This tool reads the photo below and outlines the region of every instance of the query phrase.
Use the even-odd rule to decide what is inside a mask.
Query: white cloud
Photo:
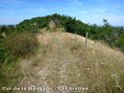
[[[106,20],[107,18],[110,23],[110,24],[117,25],[121,25],[119,26],[123,25],[124,27],[124,17],[122,16],[116,15],[112,15],[110,16],[106,16]]]
[[[107,15],[97,14],[91,14],[93,15],[88,15],[82,18],[80,17],[78,17],[79,19],[86,23],[94,24],[103,25],[103,20],[104,18],[107,19],[110,24],[116,26],[120,26],[124,25],[124,21],[123,16],[113,15],[115,14],[111,15]]]
[[[46,8],[38,7],[29,7],[25,10],[32,13],[44,13],[48,11]]]
[[[0,0],[0,3],[7,4],[19,4],[24,3],[20,0]]]
[[[79,0],[69,0],[71,5],[74,5],[79,6],[84,4]]]

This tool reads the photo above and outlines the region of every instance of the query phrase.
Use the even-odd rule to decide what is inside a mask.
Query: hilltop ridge
[[[52,29],[52,31],[57,28],[62,28],[66,29],[64,31],[71,33],[75,33],[77,34],[85,37],[86,35],[86,33],[88,33],[88,37],[93,40],[100,40],[106,42],[109,46],[118,48],[119,50],[124,51],[124,28],[122,26],[118,26],[116,27],[111,25],[107,20],[108,19],[103,19],[103,25],[101,26],[94,24],[89,24],[85,23],[80,20],[78,20],[74,17],[69,16],[65,15],[61,15],[56,13],[54,14],[41,17],[37,17],[30,19],[26,19],[15,26],[1,26],[0,29],[0,35],[1,37],[1,32],[5,32],[8,35],[15,32],[31,32],[35,33],[39,32],[40,29],[47,28],[47,32],[50,29]]]
[[[65,15],[61,15],[56,13],[54,14],[42,17],[36,17],[29,20],[25,20],[21,22],[17,25],[18,30],[31,31],[38,32],[38,29],[41,29],[45,27],[48,29],[51,29],[50,23],[51,25],[52,23],[52,29],[56,28],[64,28],[66,32],[72,33],[76,33],[77,34],[85,37],[86,35],[86,33],[88,33],[88,37],[93,40],[100,40],[105,42],[112,47],[115,47],[122,51],[124,51],[124,30],[123,26],[118,26],[116,27],[111,25],[107,20],[108,19],[103,19],[103,25],[100,26],[95,24],[90,24],[92,25],[83,22],[80,20],[78,20],[74,17],[69,16]]]

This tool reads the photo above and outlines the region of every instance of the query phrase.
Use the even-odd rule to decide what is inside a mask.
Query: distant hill
[[[16,26],[16,24],[0,24],[0,26],[11,26],[9,25],[13,26]]]

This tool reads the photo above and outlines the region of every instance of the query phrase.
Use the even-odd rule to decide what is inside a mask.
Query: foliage
[[[118,41],[116,45],[118,47],[123,51],[124,51],[124,35],[122,36],[118,39]]]

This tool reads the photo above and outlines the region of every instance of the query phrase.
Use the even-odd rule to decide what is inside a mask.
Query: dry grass
[[[12,89],[11,91],[1,91],[2,87],[10,87],[17,86],[18,84],[18,79],[19,81],[22,76],[23,76],[20,71],[19,61],[18,60],[22,58],[29,58],[35,55],[35,53],[38,47],[38,43],[36,38],[35,38],[33,33],[28,32],[22,33],[14,33],[8,36],[7,37],[2,39],[0,43],[1,44],[0,49],[0,53],[1,51],[0,56],[0,93],[11,93]]]
[[[87,88],[89,89],[79,91],[77,92],[80,93],[124,93],[124,60],[124,54],[118,51],[119,50],[114,50],[107,46],[95,41],[88,40],[88,46],[86,49],[85,42],[85,38],[80,36],[68,33],[62,32],[45,32],[36,36],[39,42],[41,47],[39,49],[38,53],[33,57],[29,59],[26,59],[20,60],[20,63],[21,73],[23,73],[23,77],[20,81],[19,86],[30,86],[32,85],[36,87],[42,87],[42,86],[54,88],[53,90],[49,91],[39,91],[41,90],[33,91],[21,91],[18,93],[76,93],[77,91],[75,90],[65,91],[67,90],[62,90],[62,91],[55,89],[56,88],[60,86],[73,87],[78,87]]]

